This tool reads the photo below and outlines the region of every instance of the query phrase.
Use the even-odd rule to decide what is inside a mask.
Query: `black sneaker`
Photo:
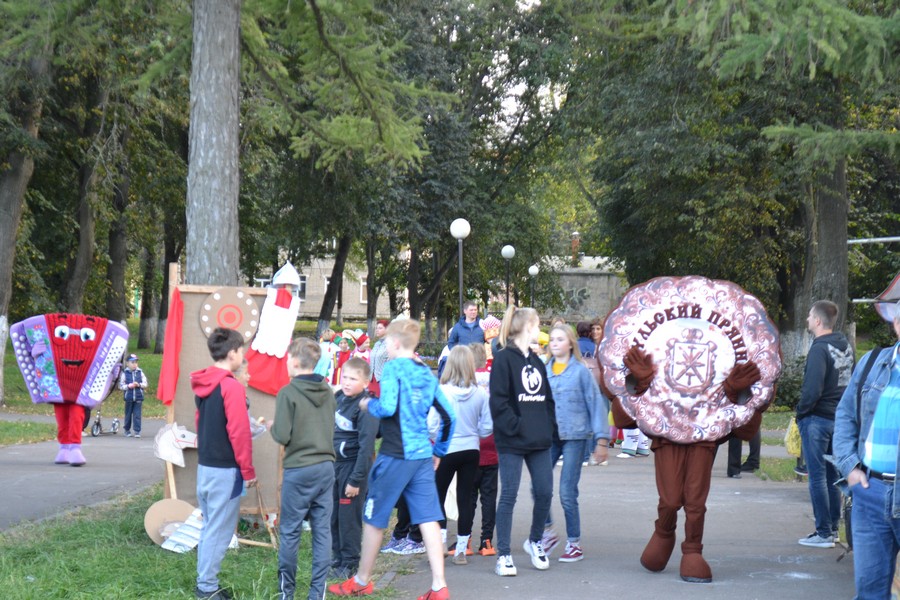
[[[195,597],[199,599],[229,600],[233,600],[231,593],[227,589],[221,588],[217,590],[209,592],[205,592],[196,587],[195,588]]]
[[[799,466],[799,465],[794,468],[794,470],[795,474],[803,477],[808,476],[808,471],[806,466],[805,465]]]

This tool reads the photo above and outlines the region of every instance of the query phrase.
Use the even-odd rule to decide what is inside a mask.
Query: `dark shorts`
[[[368,493],[363,511],[363,522],[381,529],[387,528],[391,514],[401,495],[406,499],[412,524],[418,524],[443,520],[443,514],[438,498],[432,459],[407,460],[379,454],[370,472]]]

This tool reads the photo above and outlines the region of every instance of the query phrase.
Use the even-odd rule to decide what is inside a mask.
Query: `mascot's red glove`
[[[744,363],[736,364],[723,383],[723,389],[727,398],[734,404],[744,404],[750,397],[748,390],[752,385],[760,380],[761,376],[759,369],[753,360]]]
[[[626,387],[632,395],[640,395],[648,390],[656,372],[652,357],[636,346],[628,350],[623,360],[625,366],[629,369],[630,373],[626,378]]]

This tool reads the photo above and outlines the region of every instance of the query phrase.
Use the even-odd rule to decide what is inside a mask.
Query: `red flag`
[[[182,341],[184,304],[180,297],[180,291],[176,288],[173,292],[169,308],[164,341],[163,359],[157,389],[157,398],[166,405],[170,405],[174,400],[179,372],[179,359]]]

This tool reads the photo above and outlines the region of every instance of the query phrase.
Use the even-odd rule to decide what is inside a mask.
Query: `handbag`
[[[786,450],[790,456],[801,457],[801,438],[798,426],[796,422],[796,418],[792,416],[788,425],[788,428],[784,440]]]

